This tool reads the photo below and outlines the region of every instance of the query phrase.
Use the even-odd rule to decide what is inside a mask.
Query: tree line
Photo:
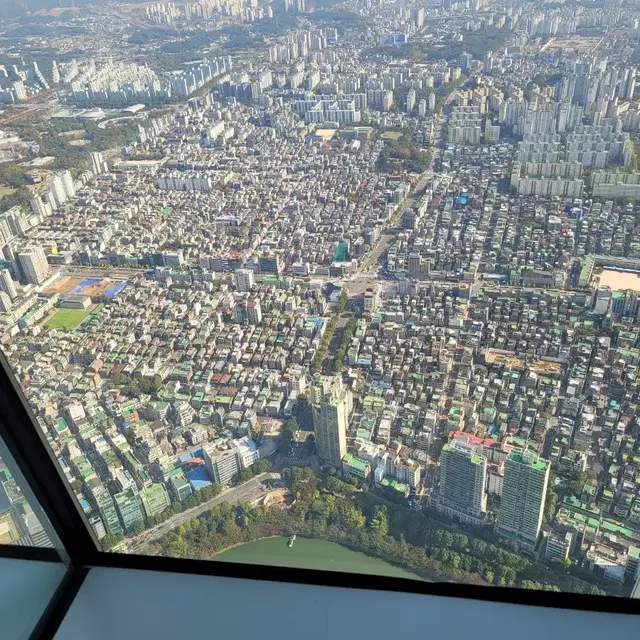
[[[168,556],[210,559],[227,547],[267,537],[292,534],[329,540],[404,567],[427,579],[521,587],[535,589],[557,590],[566,585],[554,570],[482,540],[470,540],[466,534],[449,530],[420,512],[390,503],[362,489],[358,481],[331,476],[320,481],[309,468],[284,469],[283,475],[296,499],[290,509],[245,505],[218,505],[184,527],[166,534],[159,542],[159,552]],[[602,593],[596,586],[588,588],[591,593]],[[585,590],[584,586],[571,586],[576,590]]]
[[[328,325],[322,337],[322,339],[314,358],[311,368],[313,374],[321,372],[323,362],[326,356],[330,342],[333,338],[337,324],[338,318],[334,315],[330,320]]]
[[[356,319],[350,319],[345,328],[342,336],[340,345],[338,348],[334,357],[333,366],[334,373],[340,373],[344,365],[344,358],[354,336],[357,324]]]

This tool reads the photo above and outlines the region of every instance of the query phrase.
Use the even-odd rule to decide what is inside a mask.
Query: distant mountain
[[[0,16],[17,16],[24,15],[26,11],[35,12],[43,9],[62,8],[75,6],[79,7],[85,5],[93,4],[98,5],[107,3],[111,0],[0,0]],[[127,0],[131,4],[147,1],[145,0]]]

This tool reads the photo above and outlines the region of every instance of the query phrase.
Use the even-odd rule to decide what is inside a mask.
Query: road
[[[208,501],[174,516],[159,525],[147,530],[127,544],[127,552],[144,555],[153,555],[155,551],[153,543],[170,531],[180,526],[189,520],[197,517],[217,504],[224,503],[238,504],[242,502],[254,503],[267,493],[262,483],[267,480],[278,480],[282,477],[277,473],[270,472],[261,474],[238,486],[224,489],[219,495]]]

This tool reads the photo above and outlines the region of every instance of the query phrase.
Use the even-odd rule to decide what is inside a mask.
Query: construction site
[[[533,358],[528,358],[525,363],[525,358],[517,355],[513,352],[492,349],[488,349],[485,354],[485,360],[487,364],[493,364],[499,366],[504,366],[511,370],[522,370],[526,369],[539,375],[548,376],[559,376],[562,371],[562,363],[555,361],[545,359]]]
[[[113,299],[127,286],[127,280],[114,280],[110,278],[92,277],[85,277],[73,275],[61,275],[45,288],[44,292],[50,294],[77,294],[89,296],[93,298]]]

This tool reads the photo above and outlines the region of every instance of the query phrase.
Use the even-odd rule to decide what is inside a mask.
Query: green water
[[[351,572],[415,579],[420,579],[417,575],[387,562],[347,548],[335,543],[317,539],[297,538],[292,549],[287,546],[288,539],[284,537],[263,539],[232,548],[216,556],[216,560],[288,567]]]

